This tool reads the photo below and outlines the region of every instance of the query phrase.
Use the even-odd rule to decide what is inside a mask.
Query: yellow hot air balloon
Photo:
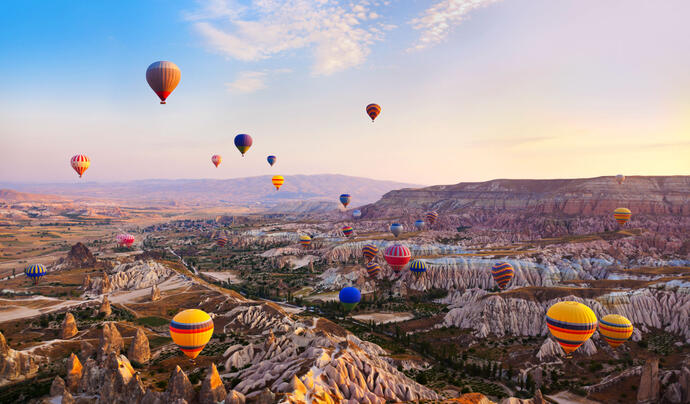
[[[550,307],[546,314],[546,321],[550,332],[563,349],[568,357],[580,346],[590,338],[596,330],[597,326],[597,319],[593,311],[585,305],[581,303],[573,301],[563,301],[555,304]]]
[[[631,212],[629,209],[625,208],[618,208],[614,210],[614,218],[618,223],[621,227],[622,226],[631,218]]]
[[[616,314],[609,314],[602,318],[599,323],[599,331],[604,340],[613,348],[615,348],[622,344],[630,338],[633,332],[633,325],[627,318]]]
[[[281,186],[283,185],[284,181],[284,177],[279,175],[276,175],[272,177],[272,184],[276,187],[276,191],[278,191]]]
[[[182,352],[191,359],[196,358],[203,349],[210,339],[213,333],[214,327],[213,321],[207,313],[201,310],[195,309],[187,309],[177,314],[172,320],[170,324],[170,334],[174,343],[178,345]]]

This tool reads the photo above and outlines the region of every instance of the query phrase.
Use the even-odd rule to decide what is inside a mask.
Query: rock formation
[[[225,400],[225,404],[244,404],[246,403],[246,399],[244,395],[234,390],[231,390],[227,395]]]
[[[647,404],[658,403],[660,391],[659,368],[658,369],[659,359],[648,359],[643,366],[637,396],[637,404]]]
[[[682,404],[690,404],[690,368],[683,366],[680,373],[679,378],[679,382],[681,390],[682,398]]]
[[[79,356],[80,356],[82,361],[84,361],[93,355],[96,351],[96,349],[92,344],[87,341],[82,340],[81,342],[80,340],[80,352]]]
[[[106,317],[111,316],[112,312],[111,306],[107,295],[103,295],[102,303],[101,304],[99,310],[99,314],[101,313]]]
[[[65,315],[61,328],[61,338],[66,339],[70,338],[76,335],[78,331],[75,318],[69,311]]]
[[[195,395],[195,391],[187,376],[178,365],[173,371],[168,383],[166,391],[168,403],[180,399],[184,399],[187,403],[191,403]]]
[[[211,364],[208,372],[201,386],[198,399],[200,404],[215,404],[224,400],[227,396],[227,392],[218,372],[215,364]]]
[[[111,269],[109,277],[104,271],[102,277],[91,279],[87,290],[93,292],[100,294],[109,293],[115,290],[128,290],[149,288],[162,282],[176,273],[173,270],[158,262],[150,259],[145,260],[138,260],[134,262],[120,264]]]
[[[67,374],[65,382],[66,382],[66,385],[70,392],[77,392],[82,376],[83,368],[81,363],[76,355],[73,352],[68,359],[66,368]]]
[[[86,274],[83,279],[82,284],[82,288],[87,291],[91,283],[91,278],[89,274]]]
[[[35,375],[39,370],[40,366],[47,362],[47,358],[28,352],[17,351],[10,348],[3,334],[0,331],[0,381],[7,380],[13,381],[18,380]]]
[[[100,281],[100,285],[99,294],[106,294],[112,292],[113,289],[111,284],[110,279],[105,271],[103,271],[102,274]]]
[[[161,294],[159,289],[156,284],[154,284],[151,289],[151,301],[153,302],[157,301],[161,299]]]
[[[122,337],[114,323],[111,322],[103,323],[102,331],[99,342],[98,353],[99,361],[107,357],[109,353],[119,354],[124,347],[124,343]]]
[[[127,356],[131,361],[135,361],[141,364],[147,363],[151,356],[148,338],[144,332],[141,328],[137,328],[136,333],[129,348]]]
[[[103,267],[103,264],[97,260],[86,246],[82,242],[78,242],[72,246],[66,257],[60,258],[56,264],[56,269],[60,270],[61,269],[90,268]]]
[[[66,389],[66,385],[64,381],[60,376],[56,376],[51,384],[50,393],[49,393],[51,397],[60,396],[63,394]]]

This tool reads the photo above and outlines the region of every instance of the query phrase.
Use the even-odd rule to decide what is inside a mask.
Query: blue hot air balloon
[[[362,215],[362,214],[361,210],[357,209],[355,209],[352,213],[353,217],[356,219],[361,217]]]
[[[361,293],[357,288],[353,287],[346,287],[340,290],[339,299],[344,310],[348,312],[355,308],[356,305],[360,302],[361,298]]]
[[[352,197],[348,194],[341,194],[339,198],[340,201],[345,208],[347,207],[350,202],[351,198]]]
[[[420,231],[424,228],[425,222],[422,220],[420,219],[415,221],[414,225],[417,230]]]
[[[253,144],[253,140],[251,136],[247,134],[238,134],[234,140],[234,144],[241,153],[243,157],[246,152],[247,152],[252,145]]]
[[[401,233],[403,229],[403,226],[399,223],[393,223],[392,225],[391,223],[390,229],[391,233],[396,237],[398,237]]]
[[[277,159],[277,157],[273,155],[269,155],[267,158],[268,163],[272,166],[274,165]]]

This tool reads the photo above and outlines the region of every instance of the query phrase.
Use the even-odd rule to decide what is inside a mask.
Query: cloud
[[[420,37],[414,46],[408,50],[420,50],[437,44],[446,38],[454,26],[458,25],[464,21],[472,11],[489,5],[495,3],[500,0],[440,0],[427,9],[418,17],[411,20],[410,22],[414,29],[420,31]]]
[[[226,87],[230,92],[241,93],[252,93],[266,87],[265,81],[267,74],[266,72],[250,71],[239,72],[238,77],[232,82],[226,83]]]
[[[308,49],[312,52],[312,73],[318,75],[329,75],[359,65],[365,61],[374,42],[382,39],[386,26],[377,22],[382,17],[372,9],[378,2],[369,0],[361,0],[357,2],[330,0],[253,0],[246,6],[237,6],[233,0],[204,0],[201,9],[186,16],[205,40],[208,47],[213,51],[241,61],[259,61],[295,50]]]

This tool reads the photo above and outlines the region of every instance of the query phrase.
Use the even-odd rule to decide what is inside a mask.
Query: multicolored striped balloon
[[[622,184],[625,180],[627,178],[623,175],[621,174],[617,174],[619,175],[616,175],[616,180],[618,184]]]
[[[384,250],[384,257],[387,262],[393,271],[397,273],[401,271],[409,262],[411,258],[411,254],[410,250],[406,247],[399,244],[395,244],[388,247]]]
[[[597,328],[597,319],[593,311],[588,307],[581,303],[573,301],[563,301],[555,304],[550,307],[546,314],[546,321],[550,332],[563,349],[567,356],[568,356],[591,337]]]
[[[403,230],[403,226],[399,223],[392,223],[390,226],[390,230],[393,235],[397,238],[402,232]]]
[[[351,201],[351,197],[350,194],[341,194],[339,198],[340,201],[342,205],[346,208],[350,202]]]
[[[367,115],[372,119],[372,123],[374,121],[380,113],[381,111],[381,107],[377,104],[374,103],[367,105],[366,110]]]
[[[603,317],[599,322],[599,332],[604,340],[614,349],[628,340],[631,336],[633,332],[633,325],[626,317],[615,314],[610,314]]]
[[[275,187],[277,192],[280,188],[284,183],[284,177],[280,175],[276,175],[272,177],[272,183]]]
[[[341,228],[342,232],[346,237],[350,237],[353,233],[354,230],[353,227],[349,226],[345,226]]]
[[[618,208],[616,209],[615,209],[613,214],[615,219],[621,227],[622,226],[631,218],[631,212],[629,209],[625,208]]]
[[[166,104],[166,99],[179,84],[181,76],[180,70],[175,63],[167,61],[158,61],[153,63],[147,68],[146,75],[146,80],[153,91],[157,94],[161,101],[160,104]]]
[[[216,244],[220,247],[224,247],[227,244],[228,240],[226,236],[222,235],[218,236],[215,239]]]
[[[211,338],[214,328],[214,323],[210,316],[204,311],[196,309],[187,309],[175,315],[170,324],[170,334],[173,341],[182,351],[185,355],[192,359],[196,358]]]
[[[425,218],[431,227],[432,226],[434,225],[438,217],[438,213],[435,211],[430,211],[425,214]]]
[[[491,273],[494,280],[498,285],[499,289],[505,289],[510,281],[514,276],[514,269],[509,263],[505,262],[498,262],[493,265],[491,269]]]
[[[355,308],[361,299],[361,293],[357,288],[353,287],[344,287],[339,293],[339,299],[344,310],[348,312]]]
[[[253,140],[251,136],[247,134],[238,134],[234,139],[234,143],[237,149],[241,152],[242,156],[246,153],[253,144]]]
[[[300,235],[300,243],[304,248],[308,248],[310,245],[312,240],[310,236],[306,235],[302,235],[301,237]]]
[[[70,160],[70,164],[72,168],[76,171],[80,178],[81,178],[84,172],[89,168],[90,164],[90,160],[87,156],[80,154],[73,156]]]
[[[31,278],[34,284],[37,284],[39,279],[44,276],[47,272],[46,268],[41,264],[34,264],[25,268],[24,272],[27,277]]]
[[[276,163],[277,159],[277,157],[273,155],[269,155],[267,158],[268,163],[272,166]]]
[[[415,228],[419,231],[423,230],[425,223],[423,220],[419,219],[414,222]]]
[[[368,261],[372,261],[377,255],[379,251],[378,247],[376,245],[372,244],[367,244],[363,246],[362,251],[364,258]]]
[[[419,277],[425,274],[427,270],[427,268],[426,264],[422,261],[418,260],[414,260],[410,265],[409,268],[412,273],[417,277]]]
[[[371,278],[375,278],[380,273],[381,269],[380,265],[378,263],[374,262],[367,262],[366,267],[368,274]]]
[[[218,155],[213,155],[211,159],[212,163],[216,166],[214,167],[218,167],[222,160],[222,156]]]

